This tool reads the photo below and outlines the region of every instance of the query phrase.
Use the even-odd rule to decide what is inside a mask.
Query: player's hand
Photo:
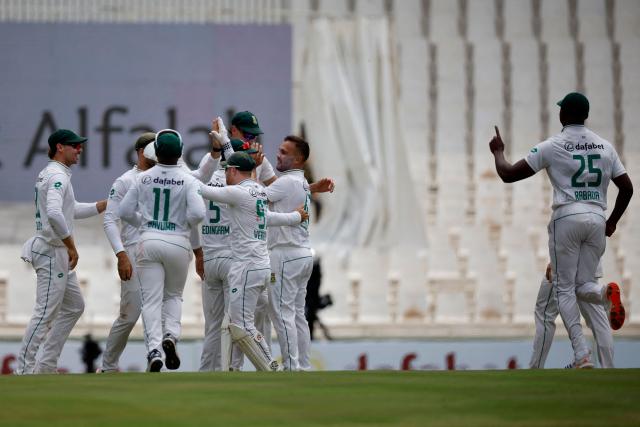
[[[496,154],[496,152],[500,152],[504,151],[504,144],[501,138],[498,127],[494,126],[496,134],[492,139],[489,144],[490,151],[494,154]]]
[[[335,188],[335,182],[330,178],[323,178],[314,183],[310,184],[310,191],[313,193],[333,192]]]
[[[75,247],[71,247],[70,249],[68,246],[67,250],[68,254],[69,267],[69,271],[73,270],[75,268],[77,264],[79,259],[79,255]]]
[[[299,206],[298,206],[295,211],[296,211],[300,214],[301,218],[301,223],[309,219],[309,215],[308,212],[306,212],[304,208],[304,204],[303,204]]]
[[[546,268],[545,276],[547,280],[547,281],[551,282],[552,278],[552,273],[551,264],[549,263]]]
[[[205,278],[204,271],[204,257],[202,251],[195,253],[195,265],[196,273],[200,278],[203,282]]]
[[[131,279],[133,270],[131,263],[126,252],[122,251],[116,255],[118,260],[117,268],[119,276],[122,281],[127,281]]]
[[[614,224],[609,221],[606,222],[605,230],[605,234],[607,237],[611,237],[615,232],[617,228],[617,224]]]
[[[106,200],[101,200],[97,202],[96,203],[96,207],[99,214],[105,211],[107,204],[107,200],[105,199]]]
[[[253,143],[252,143],[250,148],[251,148],[257,151],[258,152],[251,155],[256,163],[256,167],[260,166],[264,160],[264,156],[262,144],[255,142]]]
[[[228,132],[221,118],[217,117],[212,121],[211,132],[208,134],[210,135],[212,144],[214,148],[221,148],[225,143],[229,142]],[[215,146],[214,143],[220,144]]]

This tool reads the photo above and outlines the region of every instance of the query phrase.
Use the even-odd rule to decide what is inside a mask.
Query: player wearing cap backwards
[[[609,315],[612,328],[617,329],[623,325],[625,313],[620,300],[620,288],[614,283],[604,286],[597,285],[596,270],[600,259],[605,249],[605,236],[610,236],[615,232],[617,224],[627,207],[633,193],[633,186],[615,150],[611,144],[583,125],[589,114],[589,102],[584,95],[574,92],[565,96],[558,104],[560,108],[559,120],[563,126],[562,132],[540,143],[532,149],[528,156],[512,165],[504,158],[504,146],[498,130],[489,145],[495,159],[496,170],[503,181],[509,183],[528,178],[545,168],[554,189],[553,212],[548,228],[549,236],[549,249],[553,273],[553,284],[561,317],[569,335],[574,353],[574,367],[579,368],[590,368],[594,366],[582,331],[576,293],[584,300],[610,304]],[[612,180],[619,190],[614,208],[609,218],[605,218],[608,184]]]
[[[122,219],[139,228],[140,235],[136,253],[136,271],[139,276],[141,295],[143,323],[148,351],[148,372],[159,372],[163,365],[161,345],[166,355],[165,362],[168,369],[178,369],[181,363],[177,353],[177,344],[181,331],[182,295],[191,258],[191,232],[206,215],[200,194],[198,181],[179,166],[177,162],[182,153],[182,141],[178,132],[168,129],[158,132],[154,145],[158,162],[156,166],[138,175],[134,183],[121,202],[119,214]]]
[[[279,364],[271,358],[271,354],[262,334],[258,332],[254,323],[254,318],[257,302],[267,286],[270,274],[269,257],[267,246],[267,225],[289,225],[306,220],[308,216],[301,205],[295,212],[278,214],[269,212],[267,198],[263,187],[250,178],[256,163],[249,154],[243,152],[233,153],[225,165],[226,188],[203,186],[201,191],[204,199],[226,204],[230,215],[233,233],[230,234],[233,261],[229,269],[228,281],[230,290],[229,313],[230,318],[229,331],[234,343],[238,345],[258,370],[277,370]]]
[[[80,203],[76,201],[71,183],[71,165],[76,164],[87,140],[66,129],[58,129],[48,139],[50,160],[44,169],[39,173],[35,188],[35,211],[36,235],[27,241],[23,247],[21,257],[32,264],[37,276],[36,301],[33,315],[27,327],[18,356],[17,374],[46,373],[57,373],[57,363],[63,347],[73,327],[84,311],[84,303],[74,269],[78,262],[79,257],[73,237],[73,220],[87,218],[101,213],[106,208],[106,200],[93,203]],[[44,339],[41,357],[36,362],[36,356]]]

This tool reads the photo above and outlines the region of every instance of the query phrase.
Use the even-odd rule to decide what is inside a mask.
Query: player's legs
[[[102,371],[117,371],[119,359],[126,345],[130,334],[141,314],[141,308],[140,287],[139,278],[135,271],[136,267],[135,246],[128,246],[125,249],[134,271],[130,280],[121,282],[120,312],[118,317],[114,322],[108,336],[102,362]]]
[[[80,290],[75,271],[69,272],[62,302],[54,320],[52,327],[43,345],[42,355],[36,364],[35,373],[53,373],[57,372],[57,364],[62,350],[71,331],[82,314],[84,310],[84,300]]]
[[[596,343],[599,363],[601,368],[614,368],[614,347],[612,331],[606,311],[603,305],[588,303],[578,300],[580,311],[586,322],[588,327],[592,330]]]
[[[288,370],[300,370],[298,336],[298,328],[296,324],[296,302],[300,302],[297,297],[303,280],[305,288],[311,271],[308,265],[312,265],[312,258],[308,250],[297,248],[274,248],[271,253],[271,265],[275,280],[270,286],[270,302],[271,314],[277,333],[281,351],[284,368]],[[302,302],[302,315],[304,318],[304,296]]]
[[[225,311],[228,304],[227,298],[228,288],[227,276],[230,262],[229,258],[218,258],[205,261],[205,282],[202,289],[202,296],[205,324],[205,333],[199,371],[217,371],[221,370],[221,326]]]
[[[556,296],[551,282],[545,277],[543,277],[540,285],[535,308],[534,315],[536,331],[533,343],[533,350],[531,359],[529,365],[530,368],[536,368],[543,369],[554,337],[556,327],[555,322],[558,315],[558,306]]]
[[[270,319],[269,312],[269,307],[268,290],[266,287],[258,299],[255,315],[255,324],[257,329],[263,334],[266,344],[269,348],[271,350],[272,323]]]
[[[18,356],[16,374],[32,374],[35,368],[36,358],[40,345],[50,329],[62,302],[67,281],[67,273],[68,257],[65,253],[57,252],[55,247],[49,245],[40,239],[35,239],[32,246],[32,266],[36,273],[36,300],[33,314],[26,329]],[[59,261],[56,255],[60,256]]]
[[[576,276],[580,257],[581,247],[589,235],[589,227],[582,222],[588,220],[591,214],[568,215],[552,220],[549,226],[549,248],[554,281],[553,285],[555,289],[560,314],[570,339],[574,353],[574,361],[581,362],[590,355],[582,329],[576,295]],[[594,278],[599,256],[593,265],[590,276]]]
[[[312,258],[309,258],[308,263],[308,274],[303,274],[298,281],[298,291],[295,302],[295,320],[297,331],[298,343],[299,365],[301,370],[306,371],[311,370],[310,351],[311,350],[310,343],[311,341],[309,325],[305,315],[305,304],[307,288],[307,284],[313,268],[313,262]]]
[[[147,351],[160,350],[162,339],[162,309],[163,291],[165,279],[165,271],[161,262],[162,249],[163,243],[156,240],[142,240],[138,245],[136,268],[133,273],[138,275],[140,285],[140,289],[143,324]]]
[[[254,339],[259,343],[261,350],[269,360],[271,358],[271,354],[264,340],[262,335],[255,326],[254,320],[254,316],[258,300],[268,282],[270,274],[270,269],[266,266],[247,265],[242,263],[237,262],[232,265],[229,276],[230,295],[229,312],[231,323],[243,329]],[[236,367],[233,363],[237,363],[237,358],[231,363]],[[233,356],[235,359],[237,353],[235,350]]]
[[[189,242],[186,238],[182,238],[180,242],[183,246],[177,246],[174,244],[167,244],[163,256],[163,263],[165,270],[165,281],[162,310],[163,328],[164,334],[169,334],[177,340],[181,337],[181,332],[182,298],[191,259],[191,251]]]

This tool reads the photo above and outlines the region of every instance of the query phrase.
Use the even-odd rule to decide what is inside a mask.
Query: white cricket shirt
[[[270,205],[270,209],[274,212],[291,212],[299,206],[304,204],[304,209],[308,214],[311,200],[311,192],[303,171],[298,169],[293,169],[282,173],[270,186],[265,188]],[[309,219],[305,221],[294,225],[278,227],[274,228],[269,231],[268,241],[269,249],[279,246],[289,246],[310,248],[308,227],[309,225]]]

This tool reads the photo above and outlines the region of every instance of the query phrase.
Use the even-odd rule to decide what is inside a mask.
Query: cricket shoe
[[[171,370],[175,370],[179,368],[181,362],[179,357],[177,353],[177,349],[176,340],[172,335],[166,334],[162,342],[162,347],[164,351],[165,355],[165,363],[167,368]]]
[[[591,352],[589,351],[586,356],[582,357],[582,358],[571,363],[565,366],[566,369],[593,369],[594,365],[591,361]]]
[[[147,357],[148,361],[147,372],[160,372],[163,366],[162,355],[160,351],[155,349],[148,353]]]
[[[608,314],[610,325],[613,330],[618,330],[623,326],[625,319],[625,310],[621,302],[619,285],[614,282],[612,282],[607,285],[606,292],[606,296],[608,304]]]

